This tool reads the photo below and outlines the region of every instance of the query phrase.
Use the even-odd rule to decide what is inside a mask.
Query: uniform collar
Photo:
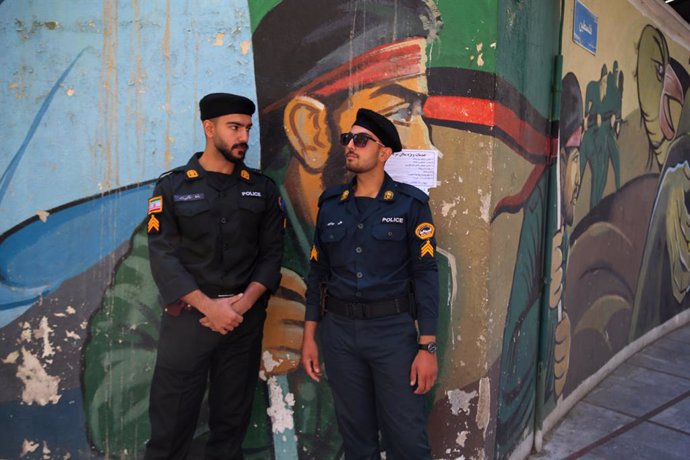
[[[205,176],[206,172],[199,163],[199,159],[204,152],[196,152],[190,159],[187,164],[185,168],[185,176],[187,181],[192,181],[197,180]]]
[[[197,152],[189,160],[185,168],[185,176],[188,181],[196,180],[206,176],[207,172],[200,164],[199,161],[204,152]],[[253,179],[254,173],[242,162],[236,164],[233,172],[231,176],[248,183],[253,183]]]
[[[397,198],[397,182],[390,177],[388,173],[384,173],[384,180],[376,198],[377,201],[394,202]],[[356,176],[347,184],[347,188],[344,189],[340,196],[340,201],[341,203],[350,201],[354,196],[354,187],[356,183]]]
[[[397,182],[392,179],[388,174],[389,173],[384,173],[384,181],[380,190],[377,196],[377,201],[392,202],[397,199]]]

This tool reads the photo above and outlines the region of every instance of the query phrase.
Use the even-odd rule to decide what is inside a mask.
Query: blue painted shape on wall
[[[0,241],[0,327],[4,326],[21,314],[41,296],[51,292],[60,286],[62,282],[85,271],[129,239],[135,228],[146,217],[146,206],[153,189],[153,184],[143,184],[65,206],[51,212],[45,223],[35,217],[4,235]]]

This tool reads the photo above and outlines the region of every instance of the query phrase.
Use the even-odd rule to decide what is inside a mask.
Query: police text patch
[[[404,217],[382,217],[381,222],[384,223],[390,223],[403,224],[404,222]]]
[[[244,197],[245,196],[258,197],[262,197],[262,195],[260,191],[244,191],[240,194]]]

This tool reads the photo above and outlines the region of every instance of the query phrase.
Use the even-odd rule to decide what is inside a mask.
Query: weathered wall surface
[[[552,92],[559,33],[559,6],[545,1],[380,0],[376,6],[369,1],[263,0],[220,2],[60,2],[48,8],[38,1],[0,0],[0,36],[6,45],[1,57],[0,100],[5,108],[0,158],[0,402],[0,458],[140,458],[148,434],[147,405],[160,317],[158,294],[150,274],[145,229],[140,226],[154,179],[204,145],[196,103],[201,96],[212,91],[236,91],[257,100],[259,109],[248,164],[261,167],[280,183],[289,219],[281,290],[271,299],[266,327],[261,378],[245,448],[249,458],[338,458],[342,453],[328,386],[310,382],[299,365],[306,270],[318,195],[326,186],[346,179],[336,135],[348,129],[359,106],[377,109],[396,122],[406,148],[439,150],[439,184],[429,192],[436,221],[441,282],[440,377],[429,399],[433,458],[503,458],[530,445],[535,428],[612,356],[652,328],[686,308],[687,271],[681,263],[687,255],[688,125],[687,104],[689,46],[626,0],[585,3],[599,19],[599,48],[594,56],[571,42],[573,1],[565,1],[563,39],[563,91],[559,111]],[[195,449],[202,447],[207,431],[203,413]],[[354,9],[367,19],[352,22]]]

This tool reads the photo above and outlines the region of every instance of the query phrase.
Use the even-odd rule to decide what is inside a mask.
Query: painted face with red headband
[[[284,185],[297,220],[305,225],[305,229],[312,228],[316,219],[318,197],[327,187],[345,182],[349,177],[339,135],[350,131],[359,107],[366,107],[376,111],[394,123],[404,147],[410,149],[432,149],[428,127],[422,119],[422,107],[428,93],[426,71],[427,45],[441,27],[440,16],[433,2],[421,0],[379,0],[364,2],[313,2],[313,11],[301,6],[300,14],[290,19],[296,21],[295,26],[286,31],[284,24],[291,12],[287,0],[265,16],[253,38],[262,139],[262,168],[269,171],[274,165],[284,168]],[[265,131],[263,126],[282,124],[285,142],[280,143],[275,130]],[[395,9],[397,22],[384,14]],[[275,39],[264,39],[274,27]],[[305,61],[313,62],[313,68],[304,68]],[[294,82],[285,84],[295,74]],[[275,74],[281,76],[276,84]]]

